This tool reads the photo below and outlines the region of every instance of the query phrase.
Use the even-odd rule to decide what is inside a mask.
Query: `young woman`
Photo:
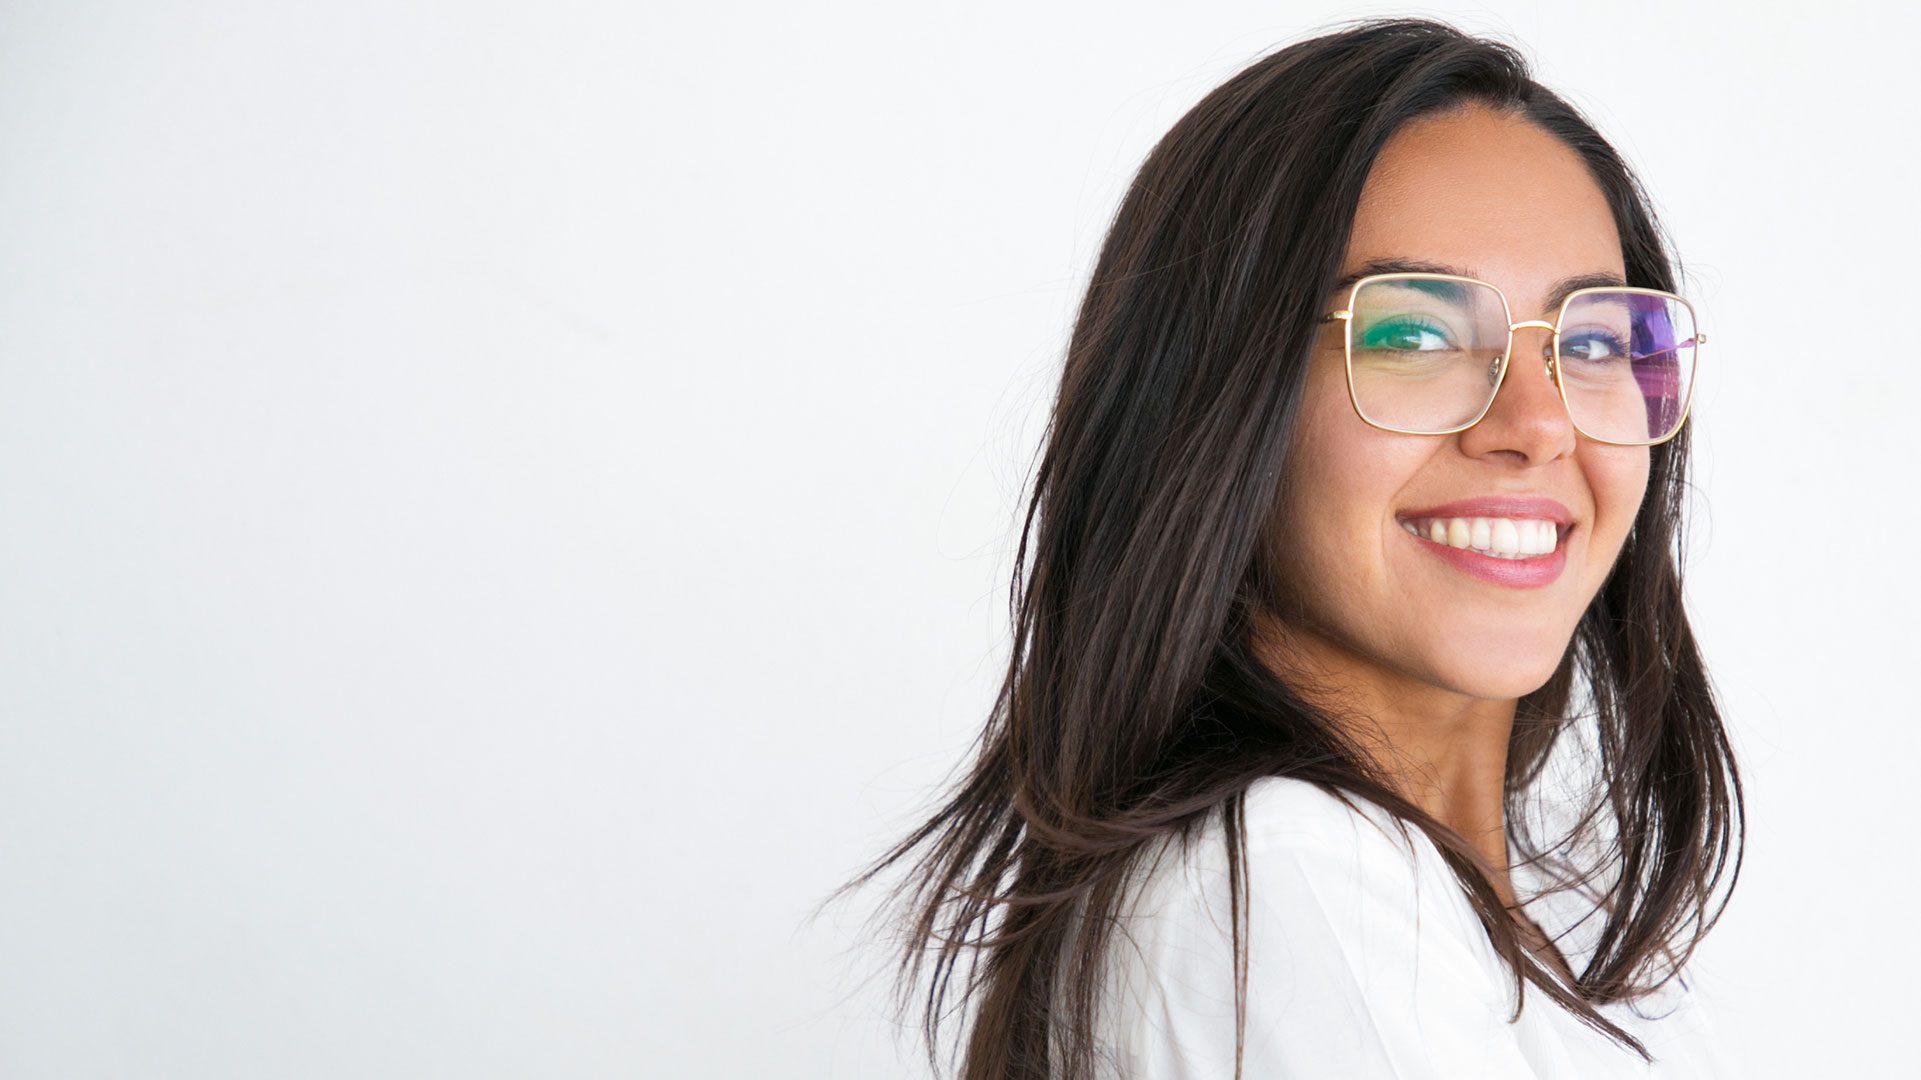
[[[923,950],[937,950],[923,1024],[931,1061],[955,963],[969,955],[963,1077],[1570,1077],[1718,1075],[1726,1065],[1683,973],[1739,874],[1740,778],[1681,600],[1681,517],[1692,388],[1704,340],[1646,198],[1622,159],[1570,105],[1535,82],[1514,50],[1427,20],[1364,21],[1268,55],[1207,96],[1152,150],[1113,220],[1077,319],[1015,568],[1015,649],[975,764],[940,810],[856,882],[918,850],[902,985],[918,985]]]

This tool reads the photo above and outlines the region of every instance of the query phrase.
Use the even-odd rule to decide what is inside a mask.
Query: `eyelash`
[[[1377,335],[1385,333],[1403,333],[1409,331],[1429,333],[1451,345],[1453,341],[1444,328],[1428,320],[1412,317],[1402,317],[1382,322],[1369,327],[1361,342],[1364,347],[1370,347]],[[1400,351],[1424,351],[1422,350],[1396,350]]]
[[[1572,339],[1576,343],[1586,340],[1601,340],[1607,344],[1609,355],[1598,359],[1605,360],[1616,360],[1631,358],[1631,350],[1628,344],[1615,335],[1596,331],[1573,334]],[[1563,340],[1563,355],[1567,354],[1567,339]],[[1584,360],[1589,358],[1574,355],[1573,359]]]

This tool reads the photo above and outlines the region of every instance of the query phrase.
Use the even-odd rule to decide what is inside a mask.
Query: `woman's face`
[[[1510,367],[1490,410],[1474,428],[1447,436],[1397,434],[1361,421],[1348,399],[1340,323],[1327,323],[1313,356],[1276,539],[1287,574],[1291,655],[1409,706],[1442,695],[1511,700],[1539,688],[1553,674],[1582,615],[1617,559],[1649,482],[1650,449],[1599,444],[1577,434],[1542,359],[1550,331],[1530,327],[1515,331]],[[1506,293],[1514,321],[1555,318],[1550,295],[1564,278],[1624,272],[1619,236],[1606,200],[1575,151],[1527,121],[1476,107],[1408,124],[1389,141],[1365,183],[1343,272],[1383,259],[1415,261],[1493,283]],[[1409,534],[1410,516],[1427,536],[1434,517],[1464,519],[1471,535],[1475,518],[1537,520],[1560,516],[1537,507],[1423,516],[1424,511],[1465,500],[1513,498],[1554,500],[1572,523],[1557,536],[1563,567],[1551,580],[1512,581],[1511,564]]]

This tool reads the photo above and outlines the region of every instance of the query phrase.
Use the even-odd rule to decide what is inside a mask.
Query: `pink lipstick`
[[[1534,588],[1554,583],[1565,569],[1567,539],[1576,527],[1571,513],[1559,501],[1539,496],[1501,495],[1465,499],[1397,514],[1397,521],[1424,549],[1466,574],[1493,583],[1514,588]],[[1457,519],[1514,519],[1554,522],[1555,540],[1553,550],[1520,558],[1505,558],[1435,540],[1431,534],[1436,522]],[[1530,539],[1539,536],[1522,525],[1523,552]],[[1509,540],[1502,550],[1512,550],[1512,527],[1496,526],[1508,529]],[[1487,524],[1482,524],[1480,536],[1486,537]],[[1481,539],[1480,546],[1487,547],[1487,540]]]
[[[1410,534],[1403,533],[1427,550],[1460,570],[1481,579],[1506,586],[1525,588],[1545,586],[1557,580],[1566,567],[1566,537],[1565,533],[1552,552],[1525,559],[1508,559],[1480,554],[1469,549],[1454,547]]]

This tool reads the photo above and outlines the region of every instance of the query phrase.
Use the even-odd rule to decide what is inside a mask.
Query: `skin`
[[[1343,709],[1407,797],[1473,842],[1499,895],[1514,905],[1505,840],[1503,794],[1508,744],[1518,698],[1547,682],[1567,650],[1578,622],[1616,562],[1649,483],[1650,449],[1599,444],[1577,433],[1541,357],[1550,333],[1537,327],[1516,330],[1510,368],[1488,414],[1473,428],[1448,436],[1395,434],[1359,419],[1347,394],[1340,323],[1330,323],[1315,351],[1276,539],[1288,570],[1287,618],[1263,627],[1264,657],[1307,695]],[[1572,275],[1625,272],[1618,234],[1605,198],[1574,150],[1524,119],[1476,107],[1407,124],[1385,147],[1364,186],[1343,271],[1389,256],[1438,263],[1501,287],[1517,321],[1555,318],[1546,300],[1554,284]],[[1402,529],[1396,514],[1472,496],[1514,493],[1557,498],[1575,517],[1564,574],[1552,585],[1521,590],[1472,578],[1430,553]],[[1523,936],[1539,934],[1522,916]]]

